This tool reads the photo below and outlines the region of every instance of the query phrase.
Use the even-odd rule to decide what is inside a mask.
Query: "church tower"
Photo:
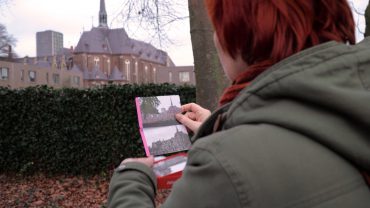
[[[108,27],[107,22],[107,13],[105,7],[105,0],[100,0],[100,4],[99,19],[99,27],[106,27],[106,28]]]

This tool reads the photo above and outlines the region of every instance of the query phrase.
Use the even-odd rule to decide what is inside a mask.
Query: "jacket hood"
[[[333,41],[305,50],[286,59],[273,66],[255,79],[250,86],[244,89],[232,103],[227,113],[227,118],[224,129],[243,124],[255,124],[268,123],[300,133],[328,148],[341,156],[362,170],[370,171],[370,39],[366,39],[357,45],[349,45],[338,43]]]

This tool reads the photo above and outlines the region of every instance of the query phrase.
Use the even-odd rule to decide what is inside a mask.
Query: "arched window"
[[[138,67],[138,63],[136,60],[135,65],[135,71],[136,79],[136,83],[140,82],[139,81]]]
[[[125,62],[126,77],[127,80],[130,81],[130,61],[126,59]]]
[[[148,73],[148,66],[145,66],[144,71],[145,72],[144,77],[145,83],[149,82],[148,81],[148,76],[149,78]]]
[[[153,83],[156,83],[156,77],[157,79],[156,71],[157,73],[155,66],[153,69]]]
[[[84,54],[83,57],[83,65],[86,70],[88,67],[87,68],[88,64],[88,60],[87,62],[88,58],[87,60],[87,55]]]
[[[108,70],[107,68],[108,73],[108,77],[111,73],[111,63],[109,57],[107,60]]]
[[[98,58],[100,57],[94,57],[94,66],[99,66],[100,59]]]

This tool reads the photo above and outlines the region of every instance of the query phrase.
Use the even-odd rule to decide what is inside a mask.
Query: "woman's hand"
[[[132,162],[136,162],[141,163],[148,166],[148,167],[152,168],[154,163],[154,157],[152,156],[148,156],[150,157],[140,158],[128,158],[122,161],[121,164],[121,165],[127,163]]]
[[[181,123],[188,128],[193,132],[195,132],[198,130],[200,125],[211,115],[210,111],[194,103],[190,103],[182,106],[181,109],[182,113],[186,113],[184,114],[176,114],[176,119]]]

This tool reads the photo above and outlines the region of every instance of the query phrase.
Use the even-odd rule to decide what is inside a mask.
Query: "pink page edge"
[[[150,155],[149,149],[147,145],[147,143],[143,129],[140,129],[140,132],[144,146],[145,152],[147,157],[151,156]]]
[[[140,129],[143,129],[143,127],[141,113],[139,101],[137,96],[135,99],[135,101],[137,112],[138,120]]]
[[[145,137],[145,135],[143,131],[143,127],[141,113],[139,101],[137,96],[135,99],[135,101],[136,105],[137,113],[139,124],[140,130],[139,128],[140,133],[143,143],[146,155],[146,156],[150,156],[150,154],[149,149],[147,145],[147,141]]]

